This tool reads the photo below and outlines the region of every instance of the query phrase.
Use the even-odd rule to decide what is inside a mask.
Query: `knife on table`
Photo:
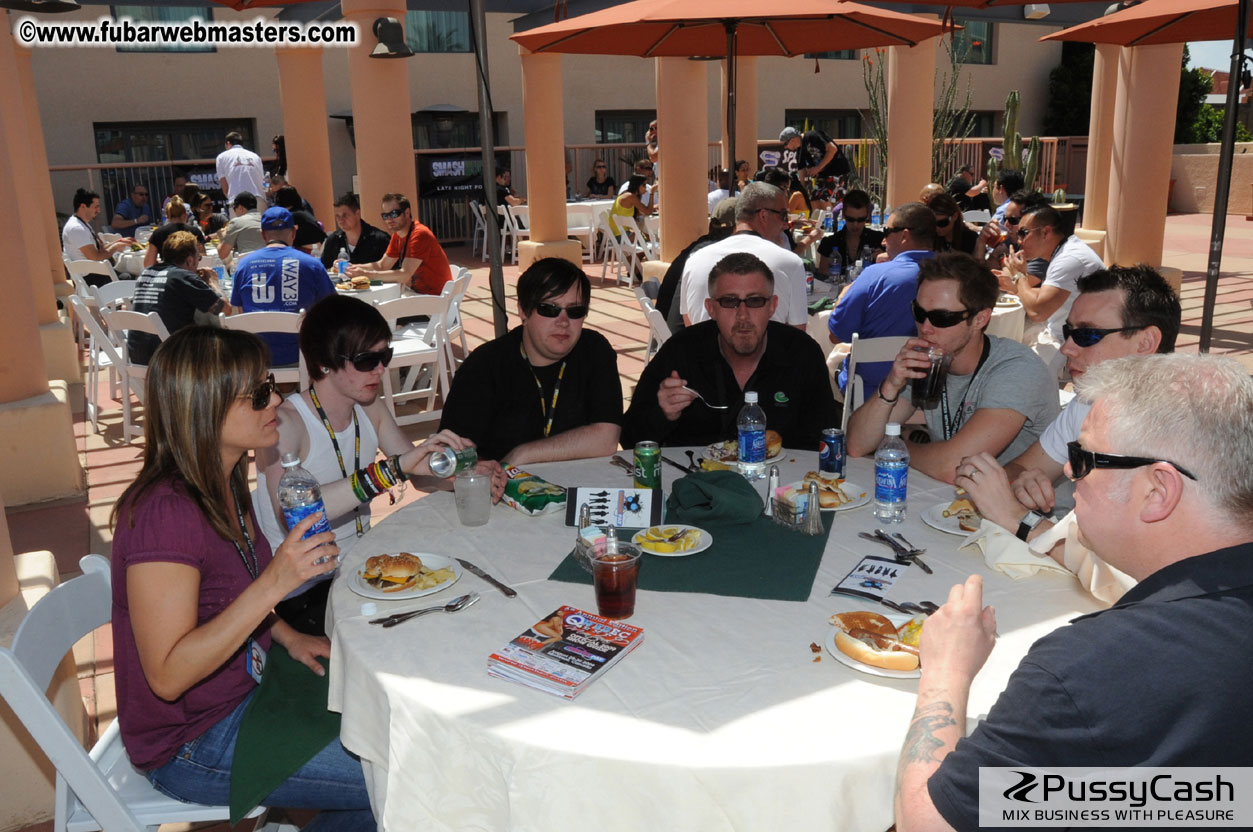
[[[492,576],[476,565],[464,559],[458,557],[456,560],[461,566],[478,577],[488,582],[498,588],[506,597],[513,598],[517,596],[516,591]]]

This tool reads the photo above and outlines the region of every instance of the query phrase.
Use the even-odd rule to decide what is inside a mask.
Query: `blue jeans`
[[[375,832],[377,826],[370,805],[359,760],[348,753],[337,739],[330,743],[266,798],[261,805],[288,808],[322,810],[311,824],[304,827],[305,832]],[[163,793],[181,801],[210,805],[225,805],[229,803],[230,775],[236,739],[243,713],[255,690],[232,712],[198,738],[182,746],[170,762],[148,773],[148,780]]]

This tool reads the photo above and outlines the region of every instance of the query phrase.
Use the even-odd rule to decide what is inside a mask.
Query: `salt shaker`
[[[810,481],[808,490],[805,517],[802,533],[812,536],[821,536],[825,532],[821,518],[821,507],[819,499],[818,482]]]
[[[770,466],[768,477],[768,481],[764,512],[765,516],[770,517],[774,517],[774,501],[776,492],[779,487],[780,473],[777,464]]]

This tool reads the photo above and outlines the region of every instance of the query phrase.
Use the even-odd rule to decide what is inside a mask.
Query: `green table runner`
[[[639,589],[674,592],[697,592],[728,596],[793,601],[807,601],[832,525],[832,512],[823,512],[824,534],[809,536],[786,529],[767,517],[760,517],[751,523],[730,525],[706,524],[701,526],[714,537],[713,545],[703,553],[682,557],[663,557],[644,552],[639,573]],[[550,580],[586,584],[592,584],[592,577],[568,554],[550,576]],[[619,540],[629,541],[636,530],[621,529]]]

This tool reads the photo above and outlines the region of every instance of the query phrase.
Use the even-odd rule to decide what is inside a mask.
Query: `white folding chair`
[[[305,309],[298,312],[270,311],[257,311],[227,316],[223,314],[219,314],[219,321],[224,328],[245,331],[257,334],[290,334],[297,337]],[[299,350],[296,364],[271,365],[269,369],[278,383],[296,383],[301,390],[308,386],[308,374],[303,354]]]
[[[992,218],[991,212],[984,210],[969,210],[963,212],[963,221],[977,223],[981,224],[989,222]]]
[[[472,247],[471,254],[481,247],[483,251],[483,259],[486,259],[486,223],[483,208],[477,200],[470,200],[469,204],[471,217],[473,221],[472,239],[471,243]]]
[[[575,204],[566,206],[567,220],[567,237],[579,239],[583,246],[583,260],[590,263],[594,254],[596,227],[591,207],[586,205]]]
[[[621,217],[616,219],[620,227],[624,229],[630,241],[624,240],[620,241],[622,245],[633,245],[637,253],[637,258],[646,261],[658,260],[660,248],[643,229],[634,217]],[[648,218],[644,218],[646,222]]]
[[[440,296],[422,295],[410,296],[374,303],[394,333],[391,343],[394,352],[392,361],[383,377],[383,393],[388,407],[399,426],[439,419],[443,410],[435,408],[436,397],[442,392],[446,396],[449,383],[446,360],[444,325],[452,292]],[[414,400],[424,400],[422,411],[403,415],[397,414],[397,405]],[[398,326],[398,319],[427,316],[428,322]]]
[[[475,206],[477,212],[476,217],[476,224],[482,224],[483,228],[483,236],[481,248],[481,261],[486,262],[488,258],[488,250],[486,240],[486,236],[488,232],[487,213],[486,207],[483,203],[472,202],[471,204]]]
[[[99,432],[98,418],[99,414],[98,400],[99,375],[102,370],[108,370],[112,379],[113,373],[123,371],[125,363],[120,352],[95,315],[86,298],[75,293],[68,299],[75,316],[86,331],[89,362],[85,391],[85,400],[86,414],[95,432]]]
[[[864,402],[865,394],[861,381],[856,375],[856,364],[894,360],[908,338],[907,336],[893,336],[861,339],[858,333],[853,333],[847,360],[848,379],[845,391],[841,428],[846,432],[850,413]]]
[[[454,375],[459,365],[469,353],[468,344],[461,318],[460,307],[466,295],[472,276],[467,268],[459,267],[456,277],[445,285],[442,295],[448,298],[448,306],[443,325],[443,337],[446,353],[446,367],[450,380]],[[459,340],[462,348],[462,358],[457,360],[452,351],[452,343],[454,339]]]
[[[519,261],[518,244],[524,240],[529,240],[530,235],[529,214],[529,206],[523,205],[516,206],[502,206],[505,210],[504,215],[506,221],[509,225],[509,233],[513,241],[512,256],[513,265],[517,265]]]
[[[170,335],[164,323],[156,312],[144,313],[102,306],[100,310],[107,331],[121,359],[118,369],[121,376],[122,387],[120,396],[123,408],[123,437],[128,443],[132,435],[143,435],[143,430],[133,423],[133,412],[129,395],[133,392],[140,403],[144,405],[147,365],[134,363],[130,358],[126,334],[132,331],[148,333],[163,341]]]
[[[56,768],[54,832],[136,832],[155,831],[160,824],[228,820],[230,808],[186,803],[159,793],[130,763],[121,740],[118,720],[114,720],[89,752],[85,750],[45,694],[58,666],[77,641],[111,621],[112,601],[109,560],[99,554],[90,554],[79,560],[83,574],[55,587],[36,603],[23,619],[9,648],[0,647],[0,695]],[[246,817],[259,819],[266,811],[260,806]]]
[[[650,333],[650,338],[646,353],[645,362],[650,362],[661,346],[669,339],[672,334],[665,319],[653,304],[652,300],[643,292],[642,287],[636,287],[636,297],[649,325]]]
[[[96,296],[99,307],[112,307],[125,308],[134,297],[137,281],[131,280],[119,280],[97,287],[91,288],[91,292]]]
[[[84,278],[88,275],[100,275],[108,278],[112,281],[117,281],[119,277],[111,261],[102,261],[79,259],[66,262],[66,267],[72,278],[75,274]]]
[[[602,266],[602,282],[606,277],[611,252],[614,256],[616,283],[629,285],[633,282],[638,263],[644,254],[637,242],[638,237],[632,237],[633,230],[638,236],[638,229],[634,224],[634,218],[614,216],[613,220],[619,226],[619,234],[614,234],[609,224],[609,211],[603,211],[600,216],[600,228],[605,237],[606,249]]]

